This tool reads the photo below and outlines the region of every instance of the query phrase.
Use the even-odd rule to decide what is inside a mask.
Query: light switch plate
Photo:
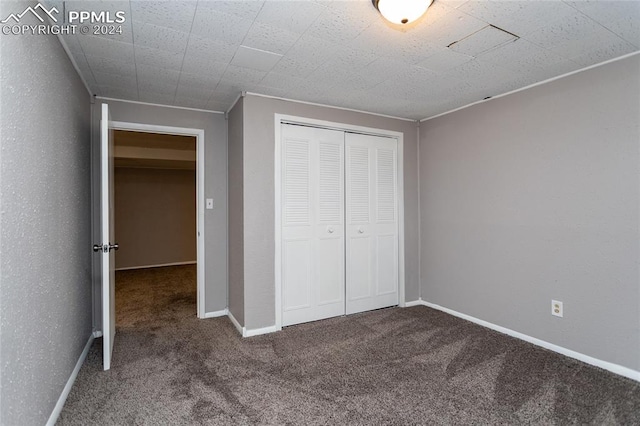
[[[211,198],[207,198],[206,201],[206,209],[213,209],[213,199]]]

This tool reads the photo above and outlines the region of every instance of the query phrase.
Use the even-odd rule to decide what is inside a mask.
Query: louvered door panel
[[[310,146],[311,142],[309,140],[289,138],[283,143],[284,185],[283,197],[284,203],[284,223],[287,226],[302,225],[309,225],[310,217],[310,183],[309,179],[310,167]]]
[[[376,173],[377,195],[376,199],[377,217],[377,222],[394,222],[396,219],[396,190],[397,186],[396,179],[396,159],[395,157],[396,151],[392,149],[382,149],[378,148],[376,151]]]
[[[346,312],[348,314],[398,305],[398,233],[397,210],[397,139],[349,133],[345,137],[346,163],[347,163],[346,176],[347,221],[346,226]]]
[[[368,223],[370,215],[370,181],[369,148],[360,146],[351,146],[347,148],[348,150],[348,168],[350,176],[349,181],[350,186],[348,199],[349,207],[349,223]]]
[[[282,322],[284,326],[321,319],[344,314],[344,152],[344,133],[338,131],[283,124],[281,128],[282,140],[282,276]]]
[[[319,145],[319,221],[325,223],[342,223],[343,209],[342,210],[343,200],[343,145],[334,143],[322,142]]]

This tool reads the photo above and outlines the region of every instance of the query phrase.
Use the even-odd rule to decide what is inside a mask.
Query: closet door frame
[[[404,216],[403,133],[388,130],[327,121],[282,114],[274,114],[275,144],[274,172],[275,214],[274,232],[275,240],[274,254],[275,260],[274,268],[275,276],[275,330],[282,330],[282,198],[282,145],[281,124],[296,124],[342,131],[394,138],[397,138],[397,168],[398,238],[398,306],[405,307],[405,261],[404,238]]]

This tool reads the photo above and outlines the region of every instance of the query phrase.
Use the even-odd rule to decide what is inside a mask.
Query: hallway
[[[196,264],[190,265],[120,271],[116,271],[116,326],[117,333],[130,330],[156,329],[170,323],[191,317],[195,320],[197,315],[196,304],[197,285],[196,280]]]

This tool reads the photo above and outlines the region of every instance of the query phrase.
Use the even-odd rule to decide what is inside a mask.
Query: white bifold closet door
[[[282,217],[282,326],[345,315],[345,298],[344,179],[344,132],[340,131],[282,124]]]
[[[397,192],[397,140],[393,138],[347,133],[343,131],[282,124],[281,170],[281,246],[282,326],[289,325],[397,305],[398,301],[398,223]]]
[[[397,140],[393,138],[347,133],[345,137],[346,153],[346,314],[349,314],[398,305],[398,219],[397,196]]]

